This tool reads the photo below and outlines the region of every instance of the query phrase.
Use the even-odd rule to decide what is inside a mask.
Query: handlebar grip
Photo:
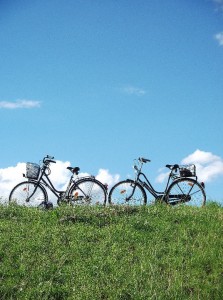
[[[51,163],[56,163],[56,161],[50,159],[46,160]]]
[[[52,159],[54,159],[54,157],[47,155],[45,158],[44,156],[43,163],[56,163],[56,161]]]

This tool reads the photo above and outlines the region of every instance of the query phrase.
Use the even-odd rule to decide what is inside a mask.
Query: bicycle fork
[[[27,185],[27,187],[22,190],[27,193],[27,197],[28,196],[25,201],[28,203],[32,197],[35,193],[37,189],[38,185],[35,185],[35,187],[32,193],[31,194],[30,196],[29,193],[29,185]]]
[[[134,195],[136,187],[136,184],[135,183],[131,183],[130,186],[133,187],[132,191],[128,197],[127,196],[125,200],[127,201],[125,202],[129,202],[133,195]],[[122,194],[126,193],[127,190],[125,189],[121,191],[121,195]]]

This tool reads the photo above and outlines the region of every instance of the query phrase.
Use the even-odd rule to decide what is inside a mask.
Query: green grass
[[[223,287],[223,263],[222,259],[223,239],[223,208],[216,204],[212,203],[203,208],[179,207],[172,207],[161,205],[137,208],[131,207],[75,207],[62,207],[49,211],[12,206],[0,206],[0,299],[22,299],[48,299],[118,299],[123,300],[136,299],[222,299]]]

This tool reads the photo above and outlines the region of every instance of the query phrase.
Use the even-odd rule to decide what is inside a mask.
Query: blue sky
[[[133,159],[142,156],[149,158],[152,162],[144,168],[158,190],[162,188],[161,175],[167,171],[163,168],[166,164],[179,163],[186,161],[198,163],[199,175],[201,179],[205,179],[209,198],[223,201],[223,124],[222,120],[223,106],[223,0],[168,0],[164,1],[154,0],[104,0],[68,0],[64,1],[54,0],[22,0],[8,1],[0,0],[0,107],[1,125],[0,129],[1,145],[0,178],[4,185],[0,184],[0,188],[5,189],[18,163],[29,161],[37,162],[46,154],[54,155],[58,161],[80,166],[81,171],[99,175],[99,170],[106,170],[110,177],[123,179],[133,173],[131,168]]]

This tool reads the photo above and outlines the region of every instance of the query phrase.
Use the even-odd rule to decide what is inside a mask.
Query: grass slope
[[[118,299],[122,300],[135,299],[222,299],[223,283],[223,268],[222,257],[223,241],[222,237],[223,229],[223,208],[213,204],[203,208],[179,207],[171,207],[160,205],[139,208],[129,207],[75,207],[61,207],[48,211],[12,206],[0,206],[0,299],[36,299],[97,299]]]

